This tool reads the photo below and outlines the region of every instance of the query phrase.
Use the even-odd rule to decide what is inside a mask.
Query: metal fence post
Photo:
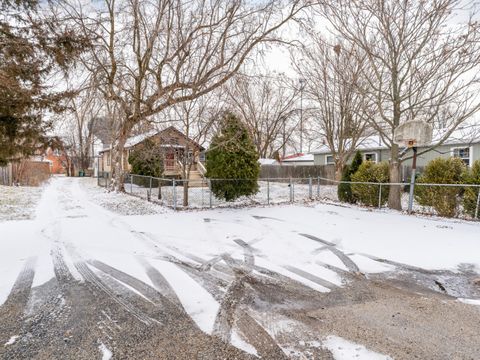
[[[480,200],[480,187],[476,188],[478,189],[477,200],[475,214],[475,218],[477,218],[478,220],[479,216]]]
[[[268,177],[267,180],[267,204],[270,205],[270,183]]]
[[[130,174],[130,186],[131,194],[133,194],[133,176],[134,175]]]
[[[309,198],[311,201],[313,197],[312,186],[312,179],[310,176],[309,181]]]
[[[209,180],[209,207],[212,208],[213,204],[212,186],[211,180]]]
[[[378,204],[378,208],[381,209],[382,205],[382,199],[381,201],[382,195],[382,184],[380,184],[379,187],[379,193]]]
[[[292,181],[292,202],[296,201],[295,200],[295,182]]]
[[[148,201],[151,201],[152,184],[152,177],[150,177],[149,182],[149,188],[148,197]]]
[[[416,180],[416,170],[417,152],[417,148],[413,146],[413,152],[412,169],[410,183],[409,196],[408,213],[411,214],[413,210],[414,191]]]
[[[176,180],[173,180],[173,207],[175,211],[177,206],[176,189]]]
[[[317,177],[317,198],[320,198],[320,177]]]
[[[289,187],[290,195],[289,193],[290,197],[290,202],[293,202],[293,189],[292,178],[290,178],[289,181]]]

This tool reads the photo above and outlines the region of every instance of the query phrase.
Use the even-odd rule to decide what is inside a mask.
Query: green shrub
[[[259,188],[257,180],[260,172],[260,166],[258,162],[258,155],[253,142],[245,126],[234,114],[227,112],[223,115],[220,128],[213,138],[206,156],[206,167],[207,171],[206,176],[212,179],[211,184],[211,189],[217,198],[224,199],[227,201],[232,201],[242,196],[248,196],[257,193]]]
[[[466,167],[464,163],[461,159],[452,157],[447,159],[441,158],[434,159],[427,164],[422,175],[417,180],[417,186],[415,186],[415,198],[420,205],[433,207],[436,212],[441,216],[448,217],[452,217],[456,215],[458,207],[458,198],[462,191],[462,187],[430,186],[426,185],[422,186],[419,184],[457,184],[463,182],[466,171]]]
[[[376,163],[369,161],[367,161],[362,163],[356,173],[351,176],[353,182],[364,182],[385,183],[389,183],[389,166],[387,162]],[[359,203],[370,206],[379,206],[380,185],[374,184],[352,184],[352,192]],[[388,199],[389,190],[389,186],[382,186],[382,189],[380,203],[382,205],[386,203]]]
[[[153,140],[147,139],[140,145],[134,148],[130,153],[128,161],[131,166],[131,174],[156,177],[161,177],[163,173],[163,149],[157,146]],[[148,186],[150,181],[148,178],[135,178],[135,184],[141,186]],[[158,184],[158,181],[151,185],[154,186]]]
[[[463,205],[465,213],[471,216],[472,218],[475,217],[475,213],[477,205],[478,194],[480,190],[480,188],[466,187],[464,193],[463,201]],[[477,160],[473,165],[471,169],[466,176],[466,183],[480,185],[480,160]]]
[[[350,165],[346,165],[343,171],[341,180],[346,182],[351,181],[351,177],[358,169],[362,163],[362,157],[361,152],[357,151]],[[340,183],[337,189],[338,199],[343,202],[354,203],[356,202],[356,198],[354,196],[352,192],[351,185],[350,183]]]

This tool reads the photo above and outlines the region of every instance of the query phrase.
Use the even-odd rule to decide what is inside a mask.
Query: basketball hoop
[[[433,130],[431,125],[422,120],[411,120],[400,125],[395,129],[394,136],[394,142],[397,144],[402,145],[406,147],[411,148],[428,145],[431,143]]]
[[[431,144],[433,129],[431,125],[422,120],[412,120],[404,123],[397,127],[394,132],[394,141],[396,144],[403,145],[408,149],[409,148],[413,150],[412,165],[412,169],[410,181],[410,187],[408,211],[411,214],[413,207],[413,203],[416,172],[417,147]]]

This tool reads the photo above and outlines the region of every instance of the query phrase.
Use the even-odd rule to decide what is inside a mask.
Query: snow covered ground
[[[135,308],[129,300],[133,297],[147,307],[156,303],[151,291],[160,291],[170,302],[178,305],[203,333],[219,338],[248,353],[262,355],[261,347],[244,329],[249,327],[256,334],[263,331],[267,343],[272,338],[278,341],[286,336],[297,336],[290,326],[280,332],[271,329],[273,316],[265,326],[259,311],[231,307],[242,299],[242,289],[274,285],[279,290],[305,294],[305,301],[336,291],[348,285],[357,276],[399,273],[405,269],[460,272],[467,268],[477,277],[480,272],[480,223],[452,221],[409,216],[390,211],[378,211],[327,204],[281,205],[274,207],[181,212],[175,212],[124,194],[109,194],[95,186],[90,179],[55,178],[45,190],[36,210],[36,219],[27,221],[7,221],[0,224],[0,304],[7,302],[22,278],[33,272],[30,286],[35,289],[45,286],[63,270],[78,282],[93,283],[108,294],[118,290],[126,299],[120,304],[142,322],[150,326],[156,322],[156,318]],[[338,337],[312,339],[311,335],[308,341],[317,341],[337,359],[356,358],[370,360],[372,353],[363,346],[340,341]],[[116,352],[106,337],[94,346],[107,358]],[[455,304],[476,307],[476,299],[463,297]],[[11,332],[3,343],[8,343],[12,336],[17,336],[15,343],[22,342],[23,336]],[[260,296],[257,305],[268,301]],[[388,358],[386,353],[376,358]],[[287,346],[280,345],[285,354]],[[238,320],[231,320],[234,313]]]
[[[212,195],[206,183],[201,186],[190,187],[188,190],[189,195],[189,208],[229,207],[236,207],[245,206],[289,203],[292,200],[299,203],[311,200],[311,198],[338,201],[337,188],[335,185],[321,185],[319,188],[314,182],[310,188],[307,180],[294,180],[291,187],[289,180],[285,179],[284,181],[258,181],[259,190],[255,195],[247,197],[242,197],[232,202],[227,202]],[[177,183],[175,190],[172,186],[163,186],[161,189],[161,199],[158,198],[158,188],[152,188],[151,197],[152,201],[171,207],[174,207],[174,199],[176,199],[176,206],[180,209],[183,205],[183,187]],[[125,184],[126,192],[140,198],[147,199],[150,189],[145,187],[134,184]]]
[[[255,195],[241,197],[231,202],[220,199],[211,194],[207,183],[203,181],[202,186],[197,186],[189,187],[188,192],[188,209],[238,207],[293,203],[302,204],[313,200],[341,204],[338,198],[337,185],[330,183],[325,184],[323,180],[319,185],[317,179],[312,179],[312,183],[310,187],[307,179],[292,179],[291,184],[289,179],[281,180],[278,179],[270,181],[261,180],[258,182],[259,190]],[[175,207],[182,210],[184,196],[181,181],[178,181],[175,188],[170,184],[160,188],[161,197],[159,198],[159,189],[155,187],[151,189],[142,185],[137,185],[134,180],[134,184],[126,183],[125,188],[127,193],[136,197],[146,200],[150,197],[152,202],[169,207]],[[436,211],[431,207],[419,205],[415,199],[413,205],[413,211],[419,214],[436,215]],[[402,208],[407,210],[409,201],[409,192],[403,192],[401,198]],[[382,204],[381,208],[386,208],[386,204]],[[459,217],[464,217],[460,213]]]
[[[365,348],[364,346],[356,344],[342,338],[335,336],[329,336],[324,340],[323,345],[331,351],[333,355],[336,360],[353,360],[358,359],[381,360],[392,360],[391,356],[387,356],[376,353]]]
[[[85,178],[82,182],[82,187],[91,201],[107,210],[114,212],[121,215],[142,215],[162,213],[168,211],[167,209],[154,203],[144,201],[127,195],[122,193],[111,192],[97,185],[97,178]]]
[[[43,188],[39,187],[13,187],[0,185],[0,221],[13,220],[32,219],[35,214],[35,208],[41,196]]]

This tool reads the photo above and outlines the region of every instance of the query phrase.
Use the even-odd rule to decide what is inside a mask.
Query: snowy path
[[[474,284],[480,273],[480,224],[410,217],[394,213],[359,210],[326,205],[206,211],[178,213],[168,211],[151,215],[123,216],[100,207],[80,179],[56,178],[45,190],[36,211],[35,220],[0,222],[0,271],[0,345],[0,356],[16,358],[47,358],[61,353],[68,358],[101,358],[107,354],[116,358],[224,358],[245,359],[258,356],[267,359],[340,358],[341,351],[332,351],[334,335],[367,346],[357,354],[371,354],[370,349],[394,358],[412,340],[426,347],[414,332],[401,335],[391,332],[392,343],[375,341],[371,334],[382,331],[386,323],[375,323],[359,315],[374,311],[376,305],[389,307],[388,297],[398,298],[398,291],[413,303],[429,297],[432,307],[441,307],[447,298],[450,309],[459,318],[469,319],[478,309],[473,299],[480,299],[480,289]],[[461,343],[469,355],[470,333],[477,330],[466,327],[453,341]],[[364,333],[351,332],[351,324],[336,322],[348,313],[358,327],[372,327]],[[443,351],[449,346],[440,339],[435,351]],[[331,318],[336,327],[324,326],[322,318]],[[451,295],[462,299],[463,303],[455,300]]]

